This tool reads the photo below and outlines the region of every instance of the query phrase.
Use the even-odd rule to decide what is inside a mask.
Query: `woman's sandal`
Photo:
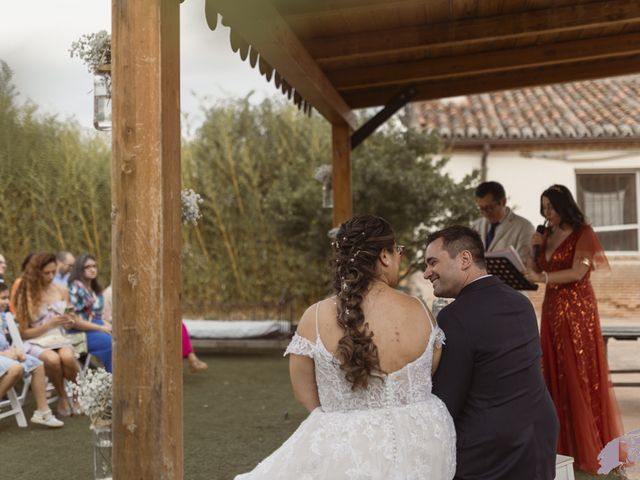
[[[70,408],[69,406],[65,408],[57,407],[57,412],[58,416],[63,417],[69,417],[74,413],[71,407]]]

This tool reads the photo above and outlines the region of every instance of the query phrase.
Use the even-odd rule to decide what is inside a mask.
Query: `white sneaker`
[[[52,413],[50,409],[45,410],[44,412],[36,410],[31,418],[32,423],[38,424],[53,428],[58,428],[63,427],[64,423],[55,417]]]

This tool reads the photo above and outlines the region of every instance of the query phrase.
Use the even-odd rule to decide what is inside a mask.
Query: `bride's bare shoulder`
[[[308,307],[302,315],[298,323],[297,332],[301,335],[312,340],[316,338],[316,311],[320,322],[327,317],[331,317],[335,318],[336,312],[336,297],[334,296],[320,301]]]

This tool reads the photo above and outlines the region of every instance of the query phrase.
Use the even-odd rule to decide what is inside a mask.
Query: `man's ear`
[[[505,207],[506,205],[507,200],[505,196],[504,198],[502,198],[498,203],[501,205],[499,206]]]
[[[462,269],[465,270],[471,267],[474,263],[472,253],[468,250],[462,250],[459,254],[459,258],[460,264]]]

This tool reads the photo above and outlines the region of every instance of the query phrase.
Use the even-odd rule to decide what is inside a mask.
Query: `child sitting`
[[[21,376],[31,374],[31,386],[36,402],[36,409],[31,419],[32,423],[39,424],[54,428],[61,427],[65,424],[55,417],[49,408],[46,397],[46,388],[45,373],[43,363],[35,357],[26,354],[20,349],[11,345],[7,339],[8,330],[7,317],[12,315],[7,310],[9,303],[9,293],[7,285],[0,282],[0,317],[1,321],[0,336],[0,399],[14,386]]]

